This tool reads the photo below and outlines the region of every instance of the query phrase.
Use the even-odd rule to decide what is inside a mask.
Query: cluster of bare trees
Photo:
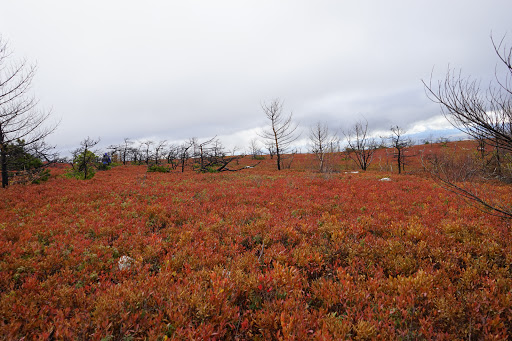
[[[173,170],[179,170],[183,172],[188,168],[201,172],[211,172],[234,171],[244,169],[236,166],[238,166],[238,161],[246,155],[242,154],[236,154],[237,149],[228,152],[219,139],[215,137],[208,139],[202,141],[194,137],[187,140],[181,143],[171,143],[165,140],[155,142],[150,140],[138,141],[133,141],[126,137],[120,145],[112,145],[108,148],[113,160],[124,164],[131,163],[151,165],[159,165],[164,164]],[[233,162],[237,165],[234,167],[231,166]]]
[[[398,174],[405,170],[406,160],[406,149],[412,145],[412,141],[408,138],[404,137],[405,131],[401,128],[397,126],[391,127],[391,134],[386,137],[381,137],[381,142],[378,144],[376,139],[369,129],[368,123],[365,119],[361,119],[348,129],[342,132],[345,138],[346,146],[343,151],[346,157],[352,160],[357,167],[365,172],[374,160],[374,156],[377,149],[391,147],[394,151],[393,156],[397,162]],[[309,136],[310,144],[309,150],[317,157],[319,164],[318,170],[321,172],[327,171],[332,169],[332,165],[326,166],[330,162],[333,156],[340,153],[340,140],[336,133],[331,131],[326,123],[318,122],[310,128]]]
[[[283,111],[283,101],[276,99],[268,103],[262,104],[262,108],[269,122],[269,126],[260,134],[271,158],[276,157],[277,170],[284,169],[284,160],[292,155],[291,146],[300,136],[297,132],[298,125],[292,122],[292,113],[286,115]],[[345,152],[361,170],[366,171],[372,162],[375,151],[380,147],[386,147],[384,143],[378,144],[370,132],[367,120],[360,120],[349,129],[343,132],[347,145]],[[310,127],[308,136],[309,142],[309,151],[315,155],[318,161],[318,172],[330,171],[333,169],[331,163],[333,156],[340,152],[340,140],[336,133],[331,130],[325,122],[318,122]],[[397,160],[399,173],[405,169],[405,149],[411,145],[411,141],[403,137],[404,131],[397,126],[390,129],[392,133],[389,137],[391,147],[395,148],[396,152],[394,156]],[[255,156],[262,151],[252,139],[251,144],[251,153]]]

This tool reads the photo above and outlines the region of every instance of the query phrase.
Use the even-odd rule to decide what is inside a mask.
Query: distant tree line
[[[460,73],[449,70],[443,81],[423,83],[430,99],[440,105],[443,114],[452,125],[478,142],[477,153],[458,158],[452,154],[421,155],[424,166],[442,186],[478,204],[485,209],[501,216],[512,218],[512,208],[505,203],[494,203],[468,186],[476,181],[492,179],[512,183],[512,48],[506,46],[503,39],[497,44],[491,36],[492,45],[500,63],[506,71],[501,75],[496,68],[496,82],[482,90],[477,80],[462,77]],[[278,98],[266,103],[261,103],[261,107],[268,124],[259,134],[261,141],[251,140],[247,150],[243,152],[235,148],[229,152],[217,137],[205,139],[191,138],[180,143],[146,140],[141,141],[125,138],[122,143],[110,146],[102,158],[95,148],[99,141],[88,137],[80,142],[80,147],[72,152],[72,175],[84,179],[90,179],[97,170],[108,169],[111,164],[145,164],[149,171],[184,171],[189,168],[199,172],[213,172],[236,171],[256,166],[265,154],[274,161],[278,171],[289,168],[299,150],[293,147],[301,136],[298,124],[293,121],[293,114],[284,112],[284,102]],[[11,178],[15,176],[23,182],[37,182],[48,178],[47,166],[62,160],[44,140],[56,129],[57,124],[47,125],[50,113],[36,109],[37,102],[29,93],[36,68],[23,61],[16,63],[7,63],[10,55],[6,44],[0,39],[0,170],[2,187],[7,187]],[[307,138],[308,151],[316,156],[317,172],[331,172],[336,170],[334,158],[341,154],[364,172],[369,169],[379,148],[391,148],[397,173],[405,172],[410,156],[408,150],[412,143],[402,126],[393,125],[388,136],[380,136],[379,144],[366,119],[361,119],[342,132],[345,139],[345,148],[341,150],[339,134],[323,122],[317,122],[309,127]],[[255,161],[251,166],[240,166],[239,160],[248,155]],[[393,170],[393,165],[389,163],[389,170]],[[432,139],[423,142],[433,143]]]

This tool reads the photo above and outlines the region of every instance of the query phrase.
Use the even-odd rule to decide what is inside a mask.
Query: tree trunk
[[[277,135],[275,139],[276,148],[277,164],[278,171],[279,170],[281,170],[281,155],[279,150],[279,146],[277,138]]]
[[[0,161],[1,165],[2,183],[2,188],[6,188],[8,185],[8,180],[7,161],[7,156],[5,150],[4,152],[4,148],[0,147]]]
[[[88,179],[87,178],[87,171],[88,173],[87,165],[88,159],[87,155],[87,151],[88,151],[86,147],[85,149],[83,158],[84,164],[84,180]]]
[[[4,144],[4,137],[0,124],[0,158],[1,170],[2,184],[2,188],[6,188],[8,185],[8,180],[7,159],[7,152],[6,147]]]
[[[401,174],[401,151],[402,150],[398,149],[398,155],[397,159],[398,165],[398,173]]]

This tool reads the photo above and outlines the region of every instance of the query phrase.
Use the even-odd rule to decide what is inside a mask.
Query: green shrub
[[[13,183],[18,183],[22,184],[33,183],[37,184],[41,182],[46,181],[50,178],[50,173],[48,169],[46,169],[41,159],[31,153],[27,148],[24,140],[18,140],[14,143],[6,145],[7,157],[7,171],[11,174]]]
[[[48,169],[44,169],[37,174],[32,182],[34,184],[39,184],[46,181],[50,178],[50,172]]]
[[[98,163],[96,168],[98,169],[96,170],[103,171],[110,170],[112,167],[112,165],[110,164]]]
[[[170,172],[170,168],[168,167],[167,166],[154,164],[155,165],[152,165],[148,166],[148,172],[155,172],[168,173]]]
[[[72,170],[66,174],[66,176],[83,180],[91,179],[95,175],[96,169],[98,166],[98,158],[92,151],[88,150],[76,154],[73,159]]]
[[[75,178],[81,180],[87,180],[93,178],[95,174],[95,169],[92,168],[88,169],[87,176],[85,179],[84,174],[86,174],[82,171],[77,170],[72,168],[67,172],[64,175],[65,177],[70,178]]]
[[[214,166],[208,166],[210,167],[206,167],[205,172],[210,173],[218,173],[218,167]]]

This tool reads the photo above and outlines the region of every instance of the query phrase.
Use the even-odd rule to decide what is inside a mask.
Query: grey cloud
[[[336,128],[343,127],[363,115],[375,130],[388,129],[392,123],[411,127],[417,122],[439,114],[439,108],[425,97],[421,80],[428,78],[433,67],[435,79],[442,78],[449,64],[487,82],[493,74],[496,61],[489,38],[491,29],[498,38],[510,30],[509,14],[512,10],[511,1],[436,1],[422,2],[400,1],[376,1],[353,3],[334,1],[218,1],[170,2],[90,1],[83,5],[59,0],[43,2],[33,1],[12,1],[4,4],[0,16],[4,36],[9,39],[17,57],[37,60],[39,68],[33,89],[43,107],[52,107],[55,115],[62,118],[62,124],[50,140],[62,146],[77,144],[85,136],[101,136],[104,144],[120,142],[123,137],[142,138],[151,136],[174,140],[217,135],[227,139],[231,136],[240,143],[240,133],[266,125],[259,103],[279,97],[285,101],[285,110],[291,111],[304,127],[319,119]]]

